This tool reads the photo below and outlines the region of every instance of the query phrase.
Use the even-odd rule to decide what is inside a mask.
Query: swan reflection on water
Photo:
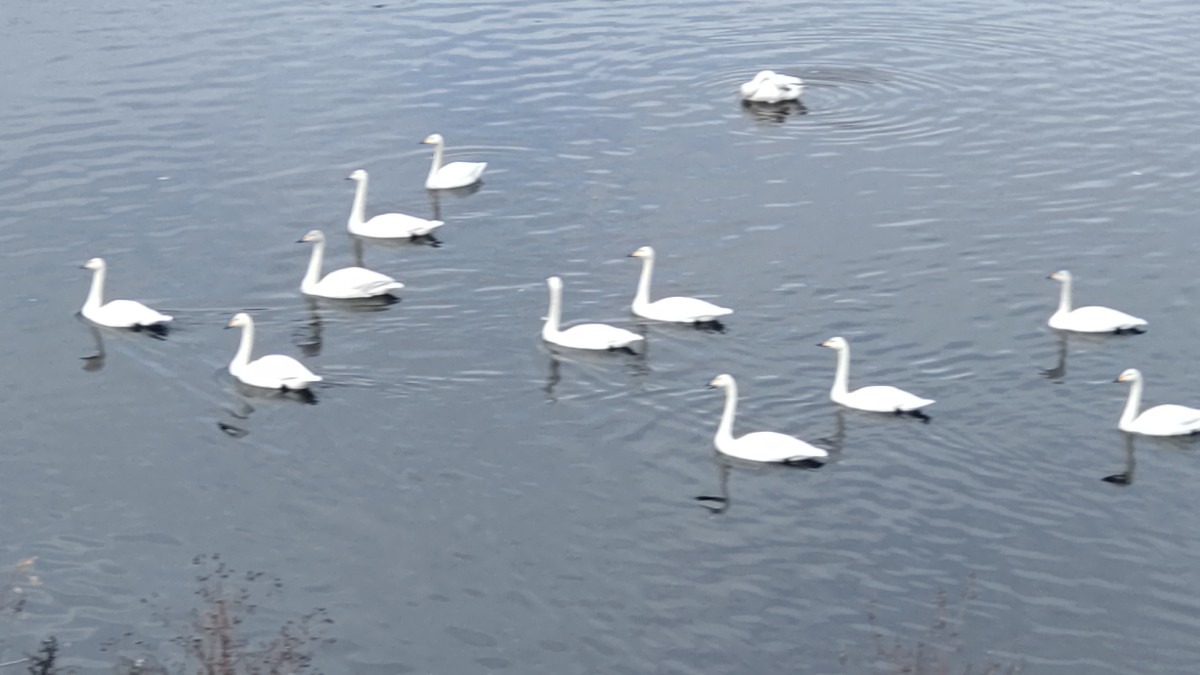
[[[104,341],[99,328],[89,322],[86,322],[94,344],[94,353],[80,357],[84,361],[83,370],[90,372],[95,372],[100,370],[104,367],[106,355]]]
[[[1127,486],[1133,484],[1135,469],[1135,453],[1134,436],[1131,434],[1123,434],[1124,438],[1124,450],[1125,464],[1121,472],[1103,477],[1102,481],[1116,485]]]
[[[717,479],[718,494],[700,495],[692,498],[710,513],[716,515],[728,512],[732,505],[729,483],[730,474],[735,467],[748,472],[777,471],[792,471],[799,469],[816,470],[825,466],[828,461],[806,460],[789,463],[763,463],[737,459],[714,451],[712,456],[718,472]]]
[[[786,121],[788,117],[807,115],[809,110],[801,101],[788,101],[773,103],[752,102],[743,100],[741,104],[743,112],[756,121],[774,124],[780,124]]]
[[[143,334],[153,339],[165,341],[167,333],[165,326],[161,329],[144,327],[136,329],[130,328],[110,328],[98,326],[77,313],[77,317],[87,328],[92,339],[93,347],[93,352],[79,357],[84,363],[82,367],[85,372],[96,372],[102,370],[105,365],[107,353],[105,343],[104,331],[111,331],[118,339],[121,333],[136,333]]]
[[[562,379],[563,361],[568,364],[590,369],[609,368],[614,360],[621,360],[628,369],[630,377],[639,378],[651,373],[646,356],[648,341],[644,339],[639,345],[640,351],[628,348],[615,349],[608,352],[597,352],[556,348],[548,343],[542,343],[548,358],[548,370],[543,390],[546,394],[548,402],[554,403],[558,401],[555,390]]]

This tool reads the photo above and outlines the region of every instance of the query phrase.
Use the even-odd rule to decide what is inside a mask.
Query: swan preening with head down
[[[308,267],[300,287],[302,292],[307,295],[338,299],[348,299],[367,298],[388,295],[393,290],[398,290],[404,287],[402,283],[386,275],[360,267],[346,267],[321,276],[321,269],[325,244],[325,238],[322,232],[314,229],[302,237],[298,243],[310,242],[314,244]]]
[[[136,301],[119,299],[104,303],[103,292],[106,274],[106,263],[102,258],[96,257],[85,262],[81,267],[93,271],[92,283],[81,312],[84,317],[97,324],[109,327],[124,328],[150,328],[164,333],[168,322],[172,321],[173,317],[154,310]]]
[[[649,296],[655,257],[655,250],[649,246],[643,246],[628,255],[642,259],[643,266],[632,308],[633,313],[644,318],[661,321],[689,323],[701,323],[716,322],[719,317],[730,314],[734,311],[699,299],[688,297],[670,297],[651,302]]]
[[[563,330],[560,329],[561,313],[562,280],[558,277],[550,277],[546,280],[549,291],[549,311],[542,332],[543,341],[569,348],[593,350],[610,350],[622,348],[643,340],[642,336],[627,330],[604,324],[595,323],[579,324]]]
[[[1200,409],[1171,404],[1164,404],[1140,411],[1144,382],[1142,374],[1139,370],[1131,368],[1122,372],[1114,381],[1131,383],[1129,397],[1118,424],[1119,429],[1126,432],[1155,436],[1166,436],[1187,435],[1200,433]]]
[[[1088,306],[1072,309],[1072,277],[1069,271],[1063,270],[1051,274],[1047,277],[1062,283],[1059,308],[1048,320],[1048,326],[1056,329],[1092,333],[1141,333],[1149,323],[1145,320],[1104,306]]]
[[[803,90],[803,84],[801,78],[779,74],[769,70],[763,70],[756,74],[754,78],[748,82],[742,84],[740,88],[741,96],[745,101],[764,103],[774,103],[798,100]]]
[[[730,374],[720,374],[710,381],[708,388],[724,388],[726,397],[724,409],[714,440],[715,447],[719,452],[732,457],[745,460],[759,462],[793,463],[829,456],[826,451],[796,438],[777,432],[754,432],[735,438],[732,433],[732,429],[735,417],[738,397],[737,384]]]
[[[261,388],[285,390],[306,390],[310,384],[322,381],[321,377],[313,373],[292,357],[275,354],[266,355],[254,360],[250,359],[254,341],[254,322],[247,313],[237,313],[228,323],[226,328],[240,327],[243,331],[238,349],[228,368],[230,374],[245,384]]]
[[[359,169],[351,173],[346,179],[357,181],[356,192],[347,225],[348,231],[354,235],[371,238],[410,238],[427,235],[443,225],[443,220],[428,220],[413,216],[397,213],[389,213],[379,214],[365,221],[365,205],[368,189],[369,176],[365,170]]]
[[[426,137],[421,143],[434,145],[435,152],[432,164],[424,186],[428,189],[449,189],[469,186],[479,181],[482,173],[487,168],[487,163],[453,162],[443,165],[444,139],[441,135],[435,133]]]
[[[921,412],[920,408],[933,404],[934,400],[919,397],[901,389],[890,386],[869,386],[850,391],[848,387],[848,379],[850,356],[848,341],[842,337],[834,337],[818,344],[833,349],[838,353],[837,368],[830,396],[834,402],[852,408],[872,412],[879,412],[899,414],[906,413],[928,421],[928,416]]]

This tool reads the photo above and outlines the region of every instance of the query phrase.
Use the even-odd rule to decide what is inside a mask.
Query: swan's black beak
[[[354,179],[350,176],[346,176],[344,180],[350,181],[348,180],[352,180]]]
[[[630,253],[629,255],[628,253],[626,257],[637,257],[635,253]]]
[[[302,238],[298,240],[294,243],[306,243],[304,239]]]
[[[1117,383],[1122,382],[1120,375],[1113,380],[1113,382]]]
[[[705,388],[708,389],[713,389],[717,388],[712,384],[710,383],[708,384],[707,384]]]
[[[226,329],[226,330],[232,328],[233,326],[229,324],[228,324],[223,328]]]

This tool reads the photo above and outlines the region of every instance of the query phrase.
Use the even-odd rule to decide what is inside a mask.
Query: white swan
[[[106,262],[101,258],[97,257],[88,260],[80,267],[94,271],[92,283],[81,312],[84,317],[97,324],[110,327],[127,328],[135,328],[146,327],[164,329],[166,323],[172,321],[173,317],[154,310],[138,302],[130,300],[113,300],[106,303],[103,300],[103,290],[106,274]]]
[[[1131,368],[1122,372],[1115,381],[1132,383],[1128,400],[1118,424],[1119,429],[1126,432],[1155,436],[1170,436],[1200,433],[1200,409],[1171,404],[1158,405],[1139,413],[1144,383],[1143,377],[1139,370]]]
[[[487,166],[487,163],[454,162],[443,165],[444,138],[439,134],[434,133],[425,138],[422,143],[435,145],[435,155],[425,185],[426,189],[446,189],[463,187],[476,183]]]
[[[803,84],[801,78],[779,74],[769,70],[762,70],[751,80],[741,85],[741,95],[743,99],[753,102],[775,103],[785,101],[791,101],[799,98],[803,89]]]
[[[728,374],[720,374],[709,383],[708,388],[724,388],[726,392],[726,399],[723,413],[714,440],[717,450],[726,455],[740,459],[759,462],[796,462],[808,459],[828,457],[828,453],[822,449],[790,436],[775,432],[755,432],[736,438],[731,434],[736,411],[738,395],[737,386],[733,377]]]
[[[348,267],[336,270],[321,277],[321,269],[326,239],[320,230],[311,230],[298,243],[310,242],[314,244],[308,267],[300,287],[302,292],[307,295],[338,299],[366,298],[387,295],[390,291],[404,288],[403,284],[386,275],[360,267]]]
[[[254,322],[247,313],[237,313],[228,323],[226,328],[240,327],[243,331],[238,349],[228,368],[230,374],[243,383],[257,387],[272,389],[289,389],[296,390],[307,389],[311,383],[323,381],[321,377],[313,373],[292,357],[272,353],[250,361],[250,354],[253,348],[254,338]]]
[[[545,341],[565,347],[577,349],[602,350],[618,349],[643,340],[642,336],[627,330],[604,324],[592,323],[576,325],[560,331],[562,283],[560,277],[548,277],[547,284],[550,294],[549,312],[542,330],[542,336]]]
[[[1051,274],[1047,277],[1062,283],[1059,309],[1049,318],[1048,325],[1053,328],[1078,332],[1099,333],[1144,332],[1144,328],[1149,323],[1142,319],[1111,308],[1100,306],[1088,306],[1072,309],[1072,277],[1069,271],[1063,270]]]
[[[632,311],[637,315],[649,319],[661,321],[691,323],[714,322],[719,317],[730,314],[734,311],[699,299],[687,297],[666,297],[650,303],[649,294],[655,256],[655,250],[649,246],[643,246],[628,255],[643,259],[643,266],[635,297],[632,304]]]
[[[907,413],[927,419],[918,409],[936,403],[931,399],[925,399],[898,388],[890,386],[869,386],[849,391],[848,386],[848,379],[850,356],[848,341],[842,337],[834,337],[818,344],[819,346],[831,348],[838,352],[836,373],[830,395],[831,399],[835,402],[848,407],[871,412],[899,413]]]
[[[345,180],[353,180],[357,182],[356,192],[347,225],[348,231],[354,235],[372,238],[411,238],[429,234],[445,223],[439,220],[428,220],[400,213],[385,213],[374,216],[368,220],[364,221],[369,176],[365,170],[359,169],[351,173]]]

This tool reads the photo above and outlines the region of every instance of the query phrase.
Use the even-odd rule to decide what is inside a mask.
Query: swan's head
[[[645,258],[654,259],[654,249],[650,246],[642,246],[628,255],[628,257]]]
[[[1134,368],[1130,368],[1122,372],[1114,381],[1117,382],[1132,382],[1141,380],[1142,376],[1139,370]]]
[[[732,376],[728,374],[720,374],[711,380],[707,386],[707,388],[724,388],[730,386],[735,382]]]
[[[1071,281],[1072,277],[1069,271],[1065,270],[1061,270],[1048,275],[1047,278],[1061,282],[1067,282]]]
[[[547,287],[552,291],[561,291],[563,285],[561,278],[556,276],[553,276],[546,279]]]
[[[760,81],[768,79],[775,77],[776,73],[770,70],[763,70],[756,74],[753,81]]]
[[[421,143],[426,144],[441,145],[445,142],[443,138],[439,133],[435,133],[426,137]]]
[[[314,229],[305,234],[297,243],[322,242],[326,239],[320,230]]]
[[[840,351],[847,349],[848,343],[844,337],[832,337],[818,344],[818,346],[830,348]]]
[[[241,312],[233,316],[227,324],[226,328],[244,327],[251,324],[251,318],[247,313]]]
[[[99,257],[95,257],[86,261],[81,267],[83,269],[87,269],[97,271],[105,269],[106,265],[105,261]]]
[[[362,181],[367,180],[368,176],[367,171],[359,169],[352,172],[346,179],[347,180]]]

